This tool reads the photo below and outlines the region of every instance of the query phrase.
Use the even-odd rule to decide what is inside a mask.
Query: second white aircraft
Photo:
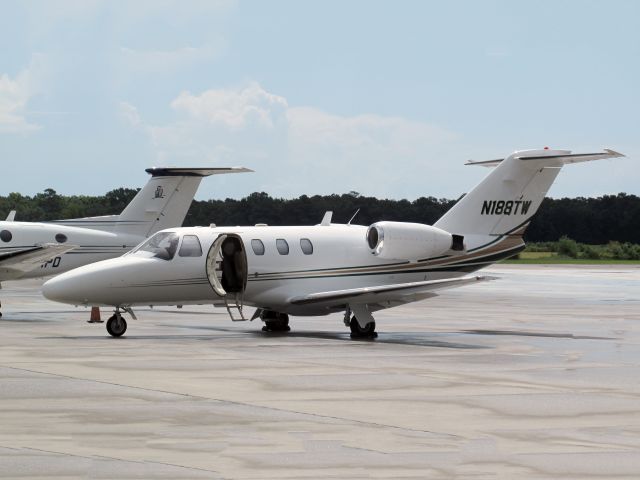
[[[334,312],[345,312],[344,320],[354,338],[376,337],[376,325],[372,314],[376,311],[435,296],[438,290],[474,283],[488,278],[468,274],[495,262],[513,256],[524,248],[523,233],[564,164],[624,156],[611,150],[595,153],[573,154],[568,150],[544,150],[518,151],[504,159],[469,163],[496,168],[433,225],[385,221],[366,226],[332,224],[328,214],[320,225],[283,227],[199,227],[167,229],[156,234],[124,256],[79,268],[53,278],[44,284],[43,293],[49,299],[70,304],[114,306],[116,311],[107,323],[107,331],[115,338],[125,333],[127,326],[123,311],[133,314],[132,307],[146,305],[212,304],[225,306],[233,320],[245,320],[244,306],[257,308],[251,319],[261,318],[267,331],[289,331],[289,315],[324,315]]]

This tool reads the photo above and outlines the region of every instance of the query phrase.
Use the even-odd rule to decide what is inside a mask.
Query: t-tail
[[[567,164],[608,158],[623,157],[620,153],[606,149],[602,152],[574,154],[567,150],[543,150],[518,151],[503,159],[473,162],[469,160],[468,165],[478,165],[496,168],[490,174],[451,208],[434,226],[454,234],[464,235],[469,252],[481,250],[486,254],[490,254],[497,259],[511,256],[524,247],[522,236],[532,217],[536,213],[549,189],[563,166]]]
[[[88,228],[147,237],[163,229],[181,226],[202,179],[210,175],[249,172],[253,171],[242,167],[231,167],[227,168],[147,168],[146,172],[151,174],[151,178],[119,215],[105,216],[66,220],[62,220],[55,222],[65,225]]]

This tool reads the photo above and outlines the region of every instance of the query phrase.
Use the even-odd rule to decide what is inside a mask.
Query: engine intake
[[[448,252],[457,253],[464,251],[464,237],[460,235],[454,235],[435,227],[423,224],[400,222],[383,221],[372,224],[368,229],[366,235],[366,240],[372,254],[386,259],[409,260],[415,260],[443,255]]]

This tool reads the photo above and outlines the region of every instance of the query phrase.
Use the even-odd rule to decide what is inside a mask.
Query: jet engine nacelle
[[[366,236],[367,242],[372,254],[384,259],[415,260],[439,256],[448,253],[458,253],[464,250],[463,236],[455,235],[435,227],[422,224],[401,222],[383,221],[372,224],[368,229]]]

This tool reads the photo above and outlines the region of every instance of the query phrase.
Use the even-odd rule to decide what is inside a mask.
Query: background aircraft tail
[[[66,225],[122,233],[146,237],[163,229],[181,226],[201,181],[203,177],[218,174],[250,172],[251,170],[240,167],[228,168],[152,168],[146,169],[147,173],[151,174],[151,178],[119,215],[63,220],[55,222]]]
[[[496,168],[473,189],[455,204],[434,226],[454,234],[499,236],[513,234],[522,235],[529,222],[540,206],[546,194],[564,164],[625,156],[612,150],[597,153],[573,154],[566,150],[545,150],[518,151],[504,159],[476,162],[468,162],[469,165],[478,165]]]

